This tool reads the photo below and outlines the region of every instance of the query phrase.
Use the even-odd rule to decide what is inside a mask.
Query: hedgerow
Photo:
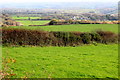
[[[74,24],[118,24],[118,21],[98,21],[84,20],[58,20],[54,19],[52,20],[47,24],[50,25],[61,25]]]
[[[117,43],[118,41],[118,35],[114,33],[107,31],[98,31],[89,33],[85,32],[87,33],[77,32],[50,32],[37,30],[33,30],[17,29],[2,29],[2,44],[5,45],[21,45],[19,46],[25,45],[42,46],[75,46],[83,44],[89,44],[93,42],[102,43]]]

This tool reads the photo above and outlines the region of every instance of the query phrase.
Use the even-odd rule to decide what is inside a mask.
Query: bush
[[[101,36],[97,33],[90,33],[91,37],[91,41],[101,42]]]
[[[118,42],[118,35],[112,32],[108,31],[97,31],[97,32],[101,37],[102,44],[103,43],[114,43]]]
[[[14,45],[40,45],[38,46],[44,45],[47,40],[48,40],[49,34],[48,32],[34,30],[33,32],[33,30],[29,30],[17,29],[3,29],[2,34],[3,34],[2,39],[3,39],[2,42],[3,44],[8,43]]]
[[[55,37],[57,37],[60,42],[61,40],[61,43],[65,46],[72,45],[76,45],[74,44],[78,45],[83,42],[81,40],[80,34],[78,35],[75,34],[75,32],[51,32],[53,33]]]
[[[81,33],[82,40],[84,44],[90,44],[91,40],[91,35],[88,33],[83,33],[82,35]]]

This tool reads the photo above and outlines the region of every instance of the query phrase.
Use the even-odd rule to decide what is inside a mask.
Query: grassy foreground
[[[3,52],[3,57],[8,57],[13,59],[17,61],[13,63],[11,62],[8,63],[14,74],[17,74],[11,77],[20,78],[24,77],[33,78],[104,78],[108,77],[113,78],[117,78],[118,76],[118,45],[116,44],[107,45],[101,44],[96,45],[98,46],[91,45],[87,45],[76,47],[4,47],[2,48]]]
[[[74,31],[85,32],[89,32],[97,30],[110,31],[117,33],[118,33],[118,25],[116,24],[75,24],[71,25],[58,25],[44,26],[15,26],[10,28],[20,28],[27,29],[38,30],[53,31]],[[34,23],[35,21],[32,23],[35,24],[39,25],[38,24],[44,23],[42,22],[47,23],[47,21],[42,21],[44,22],[40,21],[39,23],[36,23],[38,22]],[[29,24],[28,23],[27,24],[25,20],[25,24],[23,21],[24,25],[25,25]]]

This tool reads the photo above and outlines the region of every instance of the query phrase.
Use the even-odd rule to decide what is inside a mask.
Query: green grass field
[[[12,19],[30,19],[28,18],[33,19],[40,19],[40,17],[21,17],[13,16]]]
[[[116,44],[106,45],[102,44],[98,44],[98,46],[91,45],[87,45],[76,47],[3,47],[2,49],[3,53],[3,57],[8,57],[16,60],[16,62],[15,63],[9,62],[11,63],[8,63],[14,74],[16,74],[16,75],[12,77],[18,78],[25,77],[25,76],[31,78],[117,78],[118,76],[118,45]]]
[[[2,47],[2,54],[5,59],[5,57],[16,60],[16,62],[15,63],[11,62],[7,63],[8,65],[15,75],[10,77],[18,78],[22,78],[26,77],[31,78],[117,78],[118,76],[118,45],[116,44],[111,44],[107,45],[103,44],[99,44],[96,46],[92,45],[85,45],[77,47],[34,47],[36,46],[30,47]],[[83,24],[65,25],[61,25],[41,26],[27,26],[30,25],[42,25],[47,23],[50,21],[28,21],[30,20],[23,21],[19,20],[18,22],[20,22],[25,25],[23,26],[12,26],[8,28],[14,28],[27,29],[36,30],[55,31],[72,31],[87,32],[91,32],[97,30],[111,31],[117,33],[118,33],[118,25],[116,24]]]
[[[75,24],[73,25],[57,25],[45,26],[19,26],[9,27],[12,28],[21,28],[25,29],[38,30],[53,31],[74,31],[85,32],[89,32],[97,30],[111,31],[117,33],[118,33],[118,25],[116,24]],[[43,20],[43,22],[41,21],[39,22],[38,20],[38,24],[40,24],[44,22]],[[26,25],[30,22],[28,20],[28,23],[25,23],[25,25]],[[47,23],[46,20],[45,23]],[[24,22],[23,23],[24,25]],[[36,23],[37,25],[37,22]]]
[[[45,20],[35,21],[26,20],[26,21],[19,20],[18,22],[21,22],[24,26],[33,25],[42,25],[46,24],[50,22],[49,20]]]

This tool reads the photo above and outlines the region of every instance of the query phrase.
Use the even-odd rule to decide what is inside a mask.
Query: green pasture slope
[[[26,21],[19,20],[18,22],[21,22],[24,26],[35,25],[42,25],[46,24],[50,22],[49,20],[45,20],[35,21],[26,20]]]
[[[38,30],[53,31],[74,31],[85,32],[89,32],[97,30],[111,31],[117,33],[118,33],[118,24],[80,24],[66,25],[57,25],[43,26],[27,26],[30,25],[42,25],[46,24],[50,22],[49,20],[45,20],[33,21],[28,20],[22,21],[24,20],[18,20],[18,22],[20,22],[25,26],[15,26],[11,28],[20,28],[27,29]],[[28,19],[28,17],[17,17],[15,16],[11,18],[15,19],[19,19],[17,18],[22,19]],[[36,19],[41,17],[29,17],[32,19]]]
[[[21,17],[13,16],[12,19],[30,19],[28,18],[33,19],[40,19],[42,17]]]
[[[72,31],[87,32],[91,32],[97,30],[111,31],[117,33],[118,33],[118,25],[116,24],[75,24],[71,25],[57,25],[43,26],[15,26],[13,27],[13,26],[9,28],[19,28],[25,29],[38,30],[53,31]],[[29,23],[29,20],[27,24],[27,21],[24,22],[23,20],[23,24],[26,25]],[[42,22],[43,21],[38,21],[38,25],[39,24],[43,23],[44,25],[44,21]],[[34,22],[36,21],[34,21],[33,24],[36,24]],[[46,20],[45,23],[47,23]],[[36,23],[37,25],[37,22]]]
[[[12,69],[14,74],[16,74],[15,76],[11,76],[15,78],[20,78],[25,76],[29,78],[117,78],[118,76],[118,45],[116,44],[106,45],[102,44],[98,44],[98,46],[91,45],[87,45],[76,47],[3,47],[2,49],[3,53],[3,57],[8,57],[16,60],[16,62],[14,63],[10,62],[9,64],[11,70]]]
[[[15,21],[20,22],[23,24],[25,25],[23,26],[34,25],[41,25],[46,24],[50,22],[50,20],[36,20],[38,21],[27,20],[27,19],[31,18],[29,19],[42,19],[39,17],[18,17],[15,16],[11,18],[14,19],[20,19]],[[26,19],[26,20],[22,20],[22,19]]]
[[[102,44],[98,44],[97,46],[90,44],[92,45],[85,45],[77,47],[38,47],[32,46],[34,47],[2,47],[2,54],[5,59],[5,57],[10,58],[16,60],[16,62],[15,63],[9,62],[11,63],[7,63],[15,75],[10,77],[17,78],[21,78],[25,77],[32,78],[117,78],[118,76],[118,45],[116,44],[107,44],[109,45]],[[65,25],[61,25],[41,26],[27,26],[30,25],[40,25],[48,23],[50,21],[32,21],[32,22],[28,20],[27,21],[23,21],[19,20],[20,22],[24,24],[24,26],[12,26],[8,28],[12,28],[27,29],[36,30],[55,31],[74,31],[85,32],[89,32],[97,30],[101,30],[110,31],[117,33],[118,31],[118,25],[116,24],[83,24]]]

